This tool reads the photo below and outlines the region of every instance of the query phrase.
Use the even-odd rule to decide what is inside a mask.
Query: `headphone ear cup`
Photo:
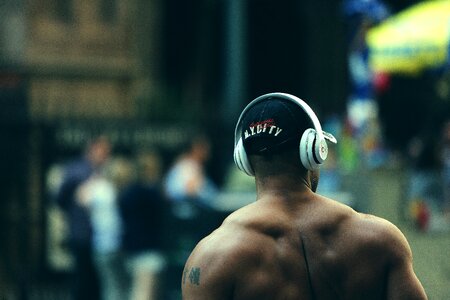
[[[315,162],[314,158],[314,154],[315,148],[314,146],[316,138],[316,132],[315,130],[310,128],[310,129],[305,130],[300,140],[299,151],[300,155],[300,159],[304,167],[309,170],[312,171],[318,168],[319,165]]]
[[[240,146],[239,148],[240,142],[240,140],[236,146],[235,144],[234,153],[234,161],[239,170],[244,171],[242,165],[241,161],[239,155],[240,157],[239,151],[240,153]]]
[[[250,176],[254,176],[254,172],[251,166],[243,144],[242,138],[241,138],[235,147],[234,152],[234,159],[235,163],[239,169],[245,173]]]
[[[314,144],[314,148],[315,154],[314,159],[315,157],[315,162],[318,162],[319,167],[326,159],[328,154],[328,146],[325,140],[326,139],[323,139],[319,141],[316,136],[316,140]]]

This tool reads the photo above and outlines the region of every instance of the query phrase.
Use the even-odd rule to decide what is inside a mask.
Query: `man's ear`
[[[319,169],[312,171],[308,171],[308,175],[310,182],[312,191],[315,192],[317,191],[319,181],[320,173]]]

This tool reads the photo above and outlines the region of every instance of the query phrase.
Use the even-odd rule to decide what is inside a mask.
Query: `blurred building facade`
[[[276,5],[271,0],[231,1],[200,0],[189,2],[178,0],[5,0],[0,3],[0,137],[0,199],[0,282],[30,282],[29,277],[42,272],[47,263],[46,252],[47,227],[46,208],[51,200],[46,189],[46,174],[52,164],[79,153],[87,139],[99,133],[106,134],[118,150],[127,151],[146,146],[157,146],[172,151],[184,143],[196,128],[201,128],[213,136],[214,158],[213,179],[218,179],[231,162],[233,127],[241,108],[254,97],[273,90],[289,92],[313,100],[312,107],[326,114],[344,111],[346,94],[344,32],[339,4],[325,0],[285,1]]]
[[[0,250],[0,286],[9,282],[22,287],[34,276],[46,269],[46,208],[49,198],[45,189],[46,171],[50,164],[78,151],[89,137],[100,132],[106,132],[119,145],[128,146],[132,144],[157,143],[176,144],[183,133],[163,126],[158,128],[159,134],[145,133],[153,131],[142,125],[143,111],[159,114],[151,106],[158,93],[154,69],[158,64],[157,52],[154,48],[158,43],[158,1],[76,0],[43,0],[21,1],[2,1],[0,23],[0,82],[1,126],[0,135],[3,142],[0,150],[1,160],[0,236],[2,243]],[[144,52],[146,57],[151,57],[152,64],[142,62]],[[146,17],[138,13],[145,9]]]

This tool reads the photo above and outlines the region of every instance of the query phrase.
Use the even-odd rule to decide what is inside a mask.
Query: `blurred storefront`
[[[345,110],[347,88],[344,32],[339,3],[322,0],[299,1],[291,0],[275,5],[273,1],[224,1],[140,0],[129,1],[109,0],[8,0],[2,2],[0,24],[0,137],[4,142],[0,149],[2,171],[0,213],[2,245],[0,249],[0,284],[9,283],[15,294],[30,291],[29,284],[66,267],[51,259],[57,257],[59,247],[51,244],[58,217],[49,213],[52,202],[48,189],[48,181],[58,164],[82,151],[86,141],[99,134],[108,135],[116,152],[129,153],[141,147],[159,147],[168,161],[199,127],[212,137],[214,157],[209,169],[214,180],[227,191],[219,209],[224,215],[241,204],[241,194],[237,194],[233,180],[248,186],[247,182],[233,174],[232,155],[234,122],[244,104],[262,93],[276,90],[292,93],[308,99],[321,118],[340,116]]]
[[[100,133],[107,135],[120,150],[125,151],[143,145],[156,145],[172,149],[185,139],[190,126],[183,127],[152,121],[147,117],[161,115],[164,103],[160,98],[157,79],[154,75],[158,60],[154,46],[159,37],[157,13],[144,17],[136,12],[143,8],[150,12],[158,11],[158,1],[147,2],[143,1],[127,2],[113,1],[48,1],[44,0],[24,1],[2,1],[0,24],[0,76],[1,131],[1,190],[0,235],[2,242],[0,249],[0,298],[8,297],[9,293],[25,297],[32,283],[46,278],[42,274],[52,275],[51,257],[53,249],[48,247],[50,222],[54,221],[48,213],[51,201],[46,188],[47,173],[54,164],[79,153],[88,139]],[[135,49],[144,49],[152,54],[153,63],[143,67],[142,58],[144,54]]]

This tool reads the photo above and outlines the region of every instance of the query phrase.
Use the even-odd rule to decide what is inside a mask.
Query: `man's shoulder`
[[[201,274],[202,284],[214,284],[220,281],[224,283],[233,281],[237,275],[243,273],[248,268],[253,265],[257,265],[262,259],[261,251],[264,243],[258,234],[238,224],[226,220],[221,226],[199,242],[194,249],[186,263],[183,275],[183,284],[187,283],[194,284],[196,279],[195,275]]]
[[[363,233],[363,235],[369,239],[387,238],[398,237],[399,233],[401,234],[400,230],[391,222],[384,218],[369,214],[356,211],[352,208],[335,200],[320,196],[319,198],[325,203],[322,213],[328,217],[322,218],[324,222],[329,222],[334,223],[347,233]]]
[[[230,215],[221,226],[199,242],[193,252],[195,254],[201,255],[203,258],[208,257],[217,258],[216,256],[229,260],[240,260],[248,256],[253,256],[260,245],[266,242],[265,236],[254,230],[249,226],[247,222],[238,219]]]
[[[385,253],[392,256],[402,256],[410,252],[406,238],[399,228],[391,222],[383,218],[368,214],[356,213],[348,220],[350,229],[362,244],[368,244],[381,250]]]
[[[259,222],[253,217],[249,217],[245,212],[245,207],[228,216],[220,226],[210,234],[201,240],[197,245],[192,253],[193,255],[201,257],[203,259],[208,258],[225,260],[229,263],[237,262],[240,263],[251,258],[256,259],[261,252],[261,248],[269,248],[269,244],[272,239],[268,236],[254,224]]]
[[[357,212],[354,216],[353,223],[354,221],[354,225],[362,229],[368,230],[374,234],[374,236],[381,236],[387,238],[397,237],[400,231],[396,225],[384,218],[369,214],[361,213]]]

